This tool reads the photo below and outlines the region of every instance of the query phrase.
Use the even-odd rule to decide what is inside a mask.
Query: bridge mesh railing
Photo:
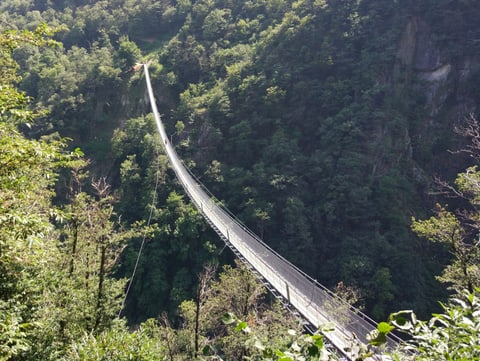
[[[166,152],[178,179],[193,202],[214,227],[218,234],[230,243],[253,268],[310,323],[315,327],[325,326],[329,324],[333,325],[333,330],[325,334],[335,347],[342,351],[350,347],[355,339],[367,345],[367,335],[376,329],[377,324],[369,317],[340,298],[278,254],[225,209],[219,206],[219,202],[194,177],[178,157],[173,147],[169,142],[159,115],[154,98],[147,67],[145,64],[145,75],[151,104],[157,126]],[[392,348],[401,340],[393,336],[388,338],[387,344]]]

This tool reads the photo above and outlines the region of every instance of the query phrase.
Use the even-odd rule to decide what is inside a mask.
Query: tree
[[[205,17],[202,28],[203,35],[205,39],[212,40],[218,39],[220,37],[224,37],[230,23],[231,25],[231,13],[230,9],[214,9]]]
[[[0,215],[0,360],[12,359],[25,360],[32,358],[46,360],[57,360],[72,342],[76,342],[85,332],[98,333],[108,328],[118,313],[125,280],[115,280],[110,276],[123,246],[123,241],[136,233],[122,230],[114,216],[112,198],[104,178],[92,183],[97,199],[80,191],[80,184],[84,177],[80,170],[86,165],[79,150],[71,152],[66,151],[67,141],[54,134],[37,139],[27,139],[18,129],[22,123],[34,120],[35,114],[27,108],[28,98],[14,87],[16,65],[11,56],[12,51],[23,42],[35,45],[42,45],[48,43],[43,37],[46,31],[40,29],[36,32],[10,32],[0,35],[0,62],[6,66],[1,68],[4,76],[0,88],[0,201],[2,205]],[[75,184],[71,203],[62,210],[53,206],[54,187],[58,177],[58,170],[63,167],[75,169],[72,176]]]
[[[124,320],[117,320],[107,329],[98,334],[86,333],[75,342],[68,350],[65,357],[61,360],[68,361],[108,361],[112,360],[121,361],[150,361],[165,360],[165,347],[162,338],[162,328],[155,320],[150,319],[140,325],[137,329],[133,331],[129,329]]]
[[[2,206],[0,210],[0,312],[0,358],[12,356],[30,349],[29,341],[34,333],[38,331],[39,314],[44,306],[41,298],[44,287],[48,287],[50,276],[49,264],[54,262],[59,255],[55,247],[55,232],[49,218],[56,215],[51,203],[57,168],[68,159],[61,154],[65,143],[60,140],[49,142],[45,140],[28,140],[9,123],[0,122],[0,202]]]
[[[24,93],[17,89],[16,84],[20,79],[16,72],[18,68],[18,64],[12,57],[14,50],[23,45],[28,44],[35,46],[49,46],[58,45],[58,43],[51,40],[50,37],[53,33],[53,30],[45,25],[39,27],[34,31],[17,31],[11,30],[0,33],[0,77],[1,81],[0,94],[0,121],[23,122],[31,120],[35,114],[27,106],[29,99]]]
[[[258,330],[249,326],[247,322],[243,321],[231,313],[226,313],[223,318],[223,322],[227,325],[235,324],[235,331],[244,333],[247,337],[245,344],[250,353],[249,360],[266,361],[330,361],[339,360],[338,355],[333,352],[326,347],[325,337],[320,333],[312,335],[310,334],[299,334],[295,329],[284,330],[280,344],[276,344],[269,342],[265,343],[261,341]]]
[[[476,165],[457,175],[454,187],[442,181],[438,181],[442,194],[466,201],[465,208],[454,212],[448,211],[445,207],[438,205],[434,216],[426,220],[419,220],[413,219],[412,228],[415,232],[433,242],[437,242],[447,246],[453,257],[452,263],[445,268],[439,280],[450,285],[453,290],[460,293],[464,288],[472,292],[480,286],[480,243],[479,239],[480,221],[480,172]],[[470,154],[476,161],[480,161],[480,125],[474,117],[469,117],[465,126],[456,130],[460,133],[470,138],[472,144],[463,150]]]
[[[401,311],[390,316],[389,324],[391,325],[390,331],[395,328],[399,331],[407,333],[411,338],[401,346],[399,350],[391,354],[391,360],[441,361],[468,360],[480,360],[480,308],[479,287],[472,294],[465,289],[449,300],[448,304],[442,304],[443,313],[434,314],[429,321],[420,321],[412,311]]]
[[[57,287],[60,291],[60,295],[56,294],[52,295],[50,314],[58,312],[55,317],[49,316],[59,324],[57,337],[67,344],[78,337],[85,330],[90,332],[97,333],[109,327],[112,321],[118,314],[125,284],[125,279],[113,279],[113,272],[127,239],[137,236],[137,229],[123,229],[113,209],[113,200],[109,192],[110,187],[106,182],[104,177],[92,183],[97,199],[82,192],[75,193],[71,202],[65,207],[63,219],[59,226],[61,241],[58,245],[61,255],[57,264],[59,277]]]
[[[59,168],[71,165],[79,158],[82,152],[65,152],[66,141],[55,135],[36,140],[27,138],[18,130],[17,125],[33,120],[35,115],[28,107],[28,98],[15,87],[17,65],[12,58],[12,52],[22,44],[27,43],[40,46],[49,43],[47,38],[48,28],[42,27],[33,32],[8,31],[0,34],[0,69],[1,74],[0,87],[0,205],[0,289],[0,359],[8,359],[28,352],[32,348],[34,336],[40,332],[42,325],[42,315],[48,306],[43,298],[43,292],[51,286],[52,273],[50,265],[55,263],[59,256],[56,246],[56,234],[50,219],[58,215],[52,204],[53,190]]]
[[[132,68],[136,63],[140,61],[141,56],[141,52],[135,43],[131,41],[126,37],[121,37],[119,40],[119,47],[116,53],[116,59],[115,63],[123,72],[127,72],[132,70]]]
[[[478,231],[480,227],[480,211],[479,207],[480,191],[480,173],[474,165],[458,175],[453,186],[437,179],[441,192],[445,195],[465,201],[465,208],[450,212],[445,207],[437,205],[435,215],[426,220],[413,219],[412,228],[415,232],[431,241],[440,243],[447,246],[452,256],[452,262],[444,269],[443,273],[438,279],[447,284],[454,293],[447,304],[441,304],[444,313],[435,314],[429,321],[419,321],[413,311],[401,311],[390,316],[389,323],[399,330],[407,333],[412,339],[400,347],[400,353],[391,355],[396,360],[404,359],[427,360],[473,360],[480,359],[480,302],[478,297],[480,290],[480,243],[478,239]],[[471,155],[476,161],[480,160],[480,125],[472,115],[466,121],[465,126],[455,129],[461,134],[470,138],[471,142],[463,151]]]
[[[236,360],[252,355],[249,345],[245,344],[249,335],[236,332],[222,321],[226,313],[233,313],[243,320],[244,324],[256,329],[259,342],[267,343],[273,347],[285,341],[284,333],[288,329],[299,330],[299,322],[278,303],[272,303],[268,299],[265,288],[244,265],[237,261],[235,267],[225,265],[217,280],[212,280],[202,292],[202,307],[198,310],[200,322],[199,333],[203,342],[201,346],[205,346],[219,356],[227,360]]]

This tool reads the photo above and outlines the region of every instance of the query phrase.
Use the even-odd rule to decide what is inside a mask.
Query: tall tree
[[[31,349],[33,337],[42,326],[41,316],[47,306],[44,302],[43,292],[51,286],[51,271],[50,266],[60,257],[55,245],[56,236],[54,228],[50,221],[56,214],[52,205],[53,187],[57,178],[57,170],[80,154],[64,152],[65,141],[55,136],[36,140],[28,139],[18,130],[18,126],[34,120],[34,112],[28,109],[28,98],[15,87],[17,65],[12,57],[12,52],[23,43],[42,45],[48,43],[46,36],[48,28],[43,27],[34,32],[8,31],[0,34],[0,145],[0,232],[0,358],[7,359],[27,352]]]
[[[447,284],[458,293],[465,289],[472,293],[480,286],[480,242],[479,238],[480,222],[480,171],[477,165],[473,165],[458,175],[453,186],[439,180],[440,191],[450,197],[461,199],[465,202],[465,207],[454,211],[449,211],[445,207],[438,205],[434,216],[426,220],[414,220],[412,226],[414,231],[433,242],[438,242],[446,246],[452,256],[452,261],[445,269],[438,279]],[[472,116],[466,120],[466,126],[457,128],[458,132],[471,140],[470,145],[463,150],[468,153],[478,162],[480,158],[480,123]]]
[[[86,333],[96,335],[110,328],[119,311],[124,291],[125,279],[114,279],[113,272],[127,239],[136,236],[137,230],[129,230],[123,229],[113,209],[112,197],[109,193],[109,186],[103,177],[91,184],[97,196],[93,197],[83,192],[75,192],[70,203],[64,209],[59,224],[60,240],[57,244],[59,256],[50,266],[52,271],[52,287],[44,291],[45,302],[49,304],[48,310],[44,310],[44,333],[38,337],[36,348],[39,354],[43,354],[45,359],[57,349],[56,352],[62,352]],[[75,175],[74,179],[79,180],[83,177]],[[75,189],[79,190],[79,185],[75,184]]]

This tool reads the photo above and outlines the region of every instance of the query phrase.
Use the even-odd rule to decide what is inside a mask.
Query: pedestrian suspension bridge
[[[350,350],[355,349],[359,342],[367,345],[367,336],[371,331],[376,329],[377,324],[367,316],[351,306],[275,252],[257,236],[238,221],[226,210],[220,207],[213,196],[201,185],[183,164],[169,141],[157,109],[148,71],[148,64],[143,64],[149,98],[157,127],[170,163],[179,181],[192,201],[210,225],[233,251],[266,285],[269,290],[276,296],[283,299],[287,306],[302,316],[313,329],[330,325],[332,330],[324,333],[325,336],[337,350],[350,360],[352,359]],[[399,342],[395,338],[389,338],[386,344],[393,346]]]

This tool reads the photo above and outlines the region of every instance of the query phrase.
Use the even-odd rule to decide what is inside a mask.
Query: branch
[[[441,195],[446,197],[447,198],[460,198],[466,200],[468,200],[468,198],[465,194],[448,183],[440,178],[435,176],[433,180],[437,190],[435,191],[429,192],[430,194],[435,195]]]
[[[107,182],[106,177],[100,177],[97,181],[93,180],[92,181],[92,185],[100,199],[103,199],[107,197],[110,192],[110,186]]]
[[[473,113],[470,113],[465,119],[465,125],[458,125],[454,127],[455,132],[460,135],[469,138],[471,144],[466,146],[467,147],[458,151],[450,151],[451,154],[466,153],[480,161],[480,125]]]

